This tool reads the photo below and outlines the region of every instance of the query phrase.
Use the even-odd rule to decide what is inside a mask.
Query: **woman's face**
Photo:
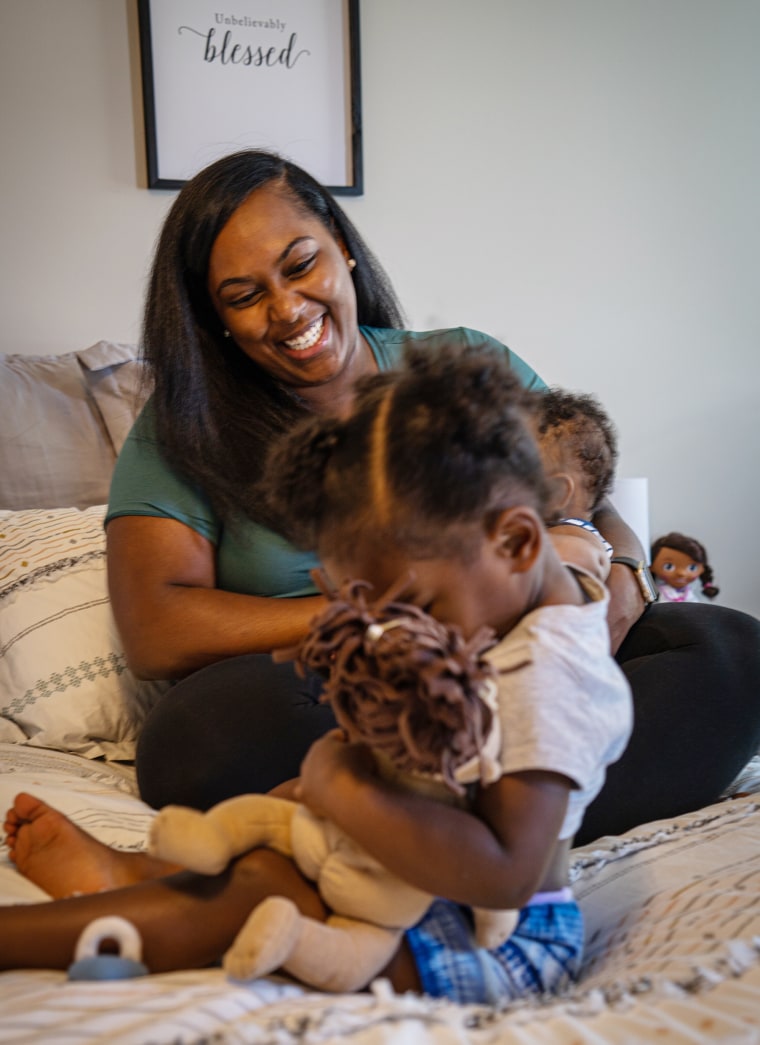
[[[297,207],[284,191],[272,185],[255,190],[237,209],[217,237],[210,254],[207,285],[219,318],[241,350],[278,381],[302,392],[344,376],[353,381],[359,345],[355,294],[345,251],[318,218]]]

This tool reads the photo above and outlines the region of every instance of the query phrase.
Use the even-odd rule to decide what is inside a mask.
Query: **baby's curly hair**
[[[597,399],[592,394],[572,392],[554,386],[535,396],[535,416],[539,443],[555,446],[564,455],[571,454],[583,473],[590,502],[590,511],[595,511],[612,488],[618,459],[617,433],[615,427]]]
[[[658,553],[663,548],[670,548],[683,553],[704,567],[699,579],[701,585],[702,593],[709,599],[715,598],[719,593],[719,588],[713,583],[714,579],[713,571],[709,563],[706,549],[698,540],[678,532],[671,532],[659,538],[651,546],[650,563],[654,563]]]
[[[495,688],[496,669],[483,656],[496,640],[492,629],[483,627],[466,642],[459,627],[443,624],[416,606],[399,600],[410,580],[404,577],[373,603],[367,600],[368,583],[360,580],[346,580],[338,592],[331,590],[322,571],[314,571],[313,577],[330,602],[312,623],[307,637],[294,648],[274,651],[275,661],[294,660],[300,674],[312,671],[326,681],[321,700],[331,705],[338,722],[352,741],[361,741],[386,757],[401,772],[440,776],[453,793],[464,795],[465,789],[456,776],[457,769],[483,753],[484,744],[493,724],[493,712],[483,696],[486,685]]]
[[[432,352],[421,346],[408,346],[402,367],[359,380],[351,414],[347,418],[311,417],[272,447],[261,484],[269,510],[267,522],[300,548],[326,553],[369,533],[421,558],[454,555],[467,559],[462,528],[516,504],[530,504],[543,518],[549,495],[537,447],[528,428],[525,413],[536,394],[524,390],[501,352],[448,347]]]

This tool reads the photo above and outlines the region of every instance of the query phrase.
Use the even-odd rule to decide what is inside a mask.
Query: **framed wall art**
[[[360,195],[363,190],[358,0],[138,0],[139,28],[148,176],[149,188],[179,189],[191,176],[217,158],[245,148],[268,148],[299,164],[336,194]]]

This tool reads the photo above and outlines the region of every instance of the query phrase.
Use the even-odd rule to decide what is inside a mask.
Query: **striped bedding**
[[[354,1045],[540,1042],[544,1045],[597,1045],[601,1042],[760,1042],[760,799],[749,793],[672,821],[661,821],[574,851],[573,879],[587,922],[587,954],[582,982],[569,994],[559,999],[524,1002],[505,1009],[456,1005],[415,996],[396,996],[383,980],[363,995],[321,995],[281,978],[272,977],[244,986],[229,983],[220,969],[162,974],[114,983],[71,982],[60,972],[23,970],[0,974],[0,1042],[81,1045],[106,1042],[127,1045],[192,1045],[245,1042],[289,1045],[345,1041]],[[136,797],[131,773],[118,765],[22,744],[1,743],[0,748],[0,804],[4,810],[18,790],[31,791],[60,808],[99,839],[126,849],[141,849],[152,812]],[[47,899],[42,892],[21,877],[0,848],[0,903],[27,903]],[[741,782],[743,792],[758,791],[756,766]]]

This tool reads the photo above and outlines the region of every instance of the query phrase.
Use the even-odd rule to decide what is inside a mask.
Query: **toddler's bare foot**
[[[160,877],[171,872],[174,868],[143,853],[129,853],[112,849],[86,833],[60,812],[28,794],[20,793],[7,813],[4,826],[11,859],[21,874],[56,899],[78,894],[92,893],[128,885],[150,878]]]

